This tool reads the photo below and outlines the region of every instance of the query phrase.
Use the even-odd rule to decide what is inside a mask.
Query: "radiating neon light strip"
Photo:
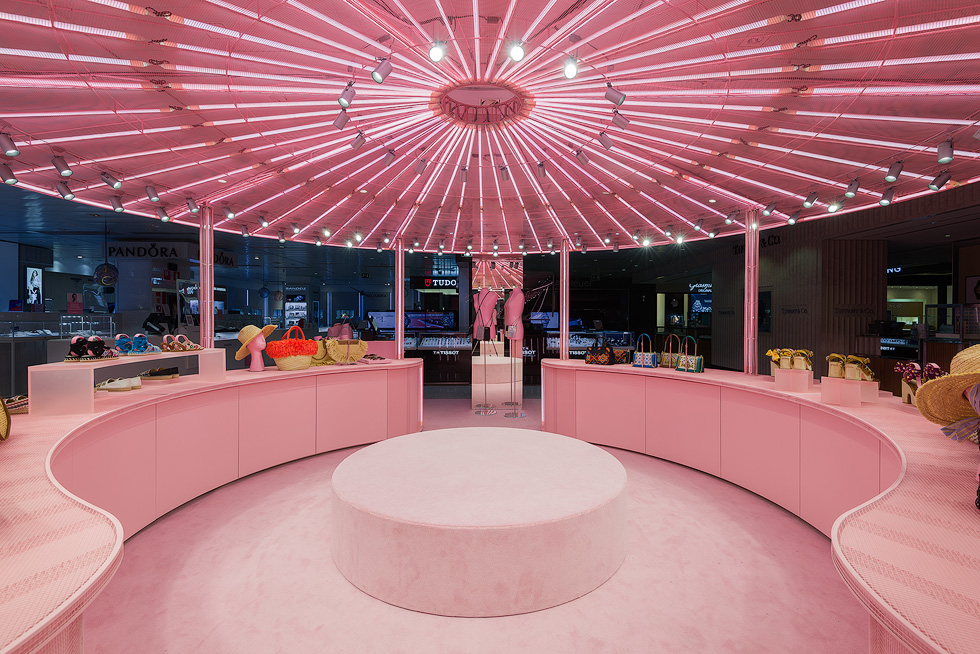
[[[505,42],[508,37],[511,20],[516,6],[517,0],[509,0],[508,6],[500,25],[487,67],[485,78],[488,81],[492,81],[503,69],[503,64],[498,70],[495,76],[493,72],[493,66],[500,52],[501,45]],[[477,12],[474,12],[475,31],[478,35],[476,17]]]
[[[559,233],[567,235],[567,233],[542,188],[535,178],[526,158],[517,156],[517,164],[528,180],[545,210],[559,230]],[[530,216],[521,198],[521,203],[531,236],[535,243],[538,250],[542,250],[541,243]],[[508,130],[501,130],[505,139],[511,145],[513,154],[519,152],[515,143],[509,137]],[[511,179],[515,189],[521,197],[517,187],[515,176],[511,175]]]
[[[411,223],[421,206],[421,200],[435,184],[439,176],[446,167],[446,162],[442,160],[444,153],[450,152],[458,145],[465,134],[466,129],[454,125],[452,138],[448,139],[444,147],[440,149],[438,153],[432,156],[429,162],[438,161],[435,168],[421,188],[419,193],[408,214],[400,226],[396,231],[396,235],[403,235]]]
[[[464,156],[467,152],[467,146],[459,147],[459,152],[455,166],[450,172],[449,180],[447,184],[447,189],[441,202],[431,221],[431,226],[425,242],[422,246],[424,250],[428,250],[440,217],[449,197],[449,191],[452,185],[453,179],[453,170],[458,170],[464,159]],[[467,129],[463,137],[464,141],[468,144],[471,144],[475,129]],[[452,252],[454,248],[450,247],[449,251]]]
[[[469,181],[467,176],[467,180],[461,183],[456,215],[455,223],[452,236],[451,251],[457,252],[457,243],[461,214],[467,186]],[[474,138],[478,130],[472,128],[466,151],[465,161],[467,162],[467,167],[472,158],[472,151]],[[462,252],[464,247],[460,247],[458,251]]]
[[[13,113],[5,113],[0,110],[0,118],[47,118],[54,117],[58,118],[67,117],[110,116],[115,115],[134,114],[162,114],[171,113],[175,110],[169,107],[157,109],[132,109],[98,110],[65,111],[45,112]]]
[[[400,0],[392,0],[396,6],[400,9],[413,25],[418,32],[422,35],[426,44],[436,41],[425,29],[408,9],[404,6]],[[447,57],[440,63],[453,69],[457,74],[455,81],[460,81],[460,72],[451,58]],[[448,22],[445,27],[449,29]]]
[[[491,144],[491,133],[496,140],[497,134],[497,130],[486,130],[486,136],[491,165],[490,170],[491,179],[493,180],[504,233],[504,243],[503,248],[505,252],[512,252],[513,249],[511,244],[510,231],[507,221],[507,213],[504,208],[503,197],[500,185],[501,180],[500,176],[499,167],[494,160],[494,150]],[[497,152],[501,153],[503,149],[500,145],[499,140],[497,140]],[[502,162],[506,163],[501,154],[498,154]],[[524,205],[523,200],[519,196],[519,201],[522,206]],[[514,178],[512,174],[511,178],[512,182]]]
[[[497,150],[502,161],[510,169],[519,168],[524,175],[528,177],[528,168],[526,162],[518,155],[519,151],[515,143],[510,138],[506,130],[494,129],[492,133],[497,146]],[[540,246],[532,224],[532,220],[528,211],[521,192],[517,184],[516,171],[510,174],[510,182],[519,203],[524,216],[524,221],[528,226],[536,243]],[[507,227],[506,214],[503,205],[503,199],[501,196],[501,211],[504,221],[507,244],[507,252],[514,253],[514,247]],[[499,135],[501,133],[511,149],[515,161],[508,161],[504,154],[504,149],[501,145]],[[527,177],[540,201],[546,200],[537,185]]]
[[[286,0],[286,4],[296,7],[307,15],[311,16],[328,24],[342,32],[354,36],[366,44],[379,49],[384,53],[389,55],[392,53],[392,49],[385,46],[376,39],[365,35],[353,29],[349,25],[341,23],[297,0]]]

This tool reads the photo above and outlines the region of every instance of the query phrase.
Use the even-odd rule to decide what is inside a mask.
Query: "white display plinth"
[[[518,407],[523,407],[523,363],[522,358],[497,356],[473,356],[472,361],[472,383],[471,388],[472,406],[475,410],[480,405],[491,405],[497,408],[502,408],[505,402],[516,402]]]
[[[809,392],[813,385],[813,370],[782,369],[774,369],[774,374],[776,390],[784,392],[799,393]]]
[[[110,367],[125,366],[130,369],[120,372],[118,376],[134,377],[144,370],[167,366],[162,360],[178,358],[198,357],[198,380],[212,382],[225,380],[225,350],[214,348],[194,351],[169,353],[141,356],[123,356],[118,358],[87,362],[62,362],[28,367],[28,387],[32,414],[51,416],[55,415],[86,414],[95,412],[95,370]]]
[[[821,401],[825,403],[851,407],[859,407],[862,402],[877,403],[879,396],[879,382],[854,380],[826,377],[821,377]]]

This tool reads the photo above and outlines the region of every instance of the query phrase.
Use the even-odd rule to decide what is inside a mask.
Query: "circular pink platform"
[[[342,574],[359,589],[383,601],[412,610],[448,616],[486,617],[525,613],[555,606],[589,593],[614,574],[625,558],[627,532],[626,471],[616,458],[591,444],[546,432],[500,428],[460,428],[412,434],[377,443],[351,455],[336,468],[333,477],[333,558]]]

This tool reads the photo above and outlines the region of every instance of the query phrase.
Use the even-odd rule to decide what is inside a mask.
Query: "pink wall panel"
[[[897,479],[901,471],[901,460],[899,455],[892,446],[885,443],[880,443],[879,493],[889,488]]]
[[[366,370],[344,375],[324,375],[317,378],[316,397],[316,452],[323,452],[380,441],[388,437],[390,413],[395,415],[394,426],[404,425],[411,409],[412,401],[411,395],[402,383],[403,377],[406,384],[411,375],[418,373],[414,368],[396,371],[376,370]],[[399,383],[388,394],[388,374],[397,371]]]
[[[644,449],[637,450],[647,454],[686,465],[719,476],[721,471],[720,405],[721,389],[717,385],[670,379],[650,377],[645,379],[645,398],[647,413]]]
[[[316,454],[316,378],[308,376],[257,385],[243,385],[239,390],[240,412],[239,435],[239,476],[244,476],[275,465]]]
[[[721,477],[752,491],[799,515],[800,503],[800,406],[777,397],[739,390],[724,388],[721,392],[721,421],[725,434],[721,447]]]
[[[862,427],[819,410],[802,406],[800,461],[800,509],[798,515],[828,536],[833,523],[840,515],[877,495],[879,491],[879,440]]]
[[[646,415],[645,410],[645,387],[643,377],[580,370],[575,372],[575,401],[576,437],[588,442],[642,452],[644,447]]]
[[[555,399],[553,415],[554,417],[555,433],[576,438],[576,427],[575,422],[576,416],[575,371],[570,369],[555,369]]]
[[[419,368],[410,368],[392,369],[387,371],[387,391],[383,387],[381,393],[387,393],[387,424],[385,434],[378,440],[415,432],[420,430],[419,399]]]
[[[183,398],[160,407],[157,423],[157,513],[161,515],[197,496],[238,478],[239,403],[237,387]],[[271,413],[277,410],[269,404],[267,408]]]
[[[66,488],[76,495],[116,516],[122,524],[126,539],[159,516],[156,510],[155,433],[156,407],[150,407],[122,414],[94,427],[76,438],[72,448],[74,473],[70,484],[65,484]]]

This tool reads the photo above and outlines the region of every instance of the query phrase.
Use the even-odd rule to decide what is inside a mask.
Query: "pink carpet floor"
[[[223,487],[168,514],[126,542],[122,569],[85,614],[85,652],[329,653],[473,653],[752,652],[863,653],[868,651],[868,616],[842,583],[831,562],[828,540],[796,517],[749,492],[705,474],[639,454],[609,449],[628,469],[630,510],[629,552],[621,569],[600,588],[572,602],[536,613],[500,618],[447,618],[399,609],[363,594],[342,577],[330,559],[330,477],[336,465],[355,450],[343,450],[280,466]],[[524,409],[535,414],[533,421],[492,417],[473,422],[466,400],[426,400],[425,428],[497,423],[528,428],[539,426],[539,411],[534,400]]]

